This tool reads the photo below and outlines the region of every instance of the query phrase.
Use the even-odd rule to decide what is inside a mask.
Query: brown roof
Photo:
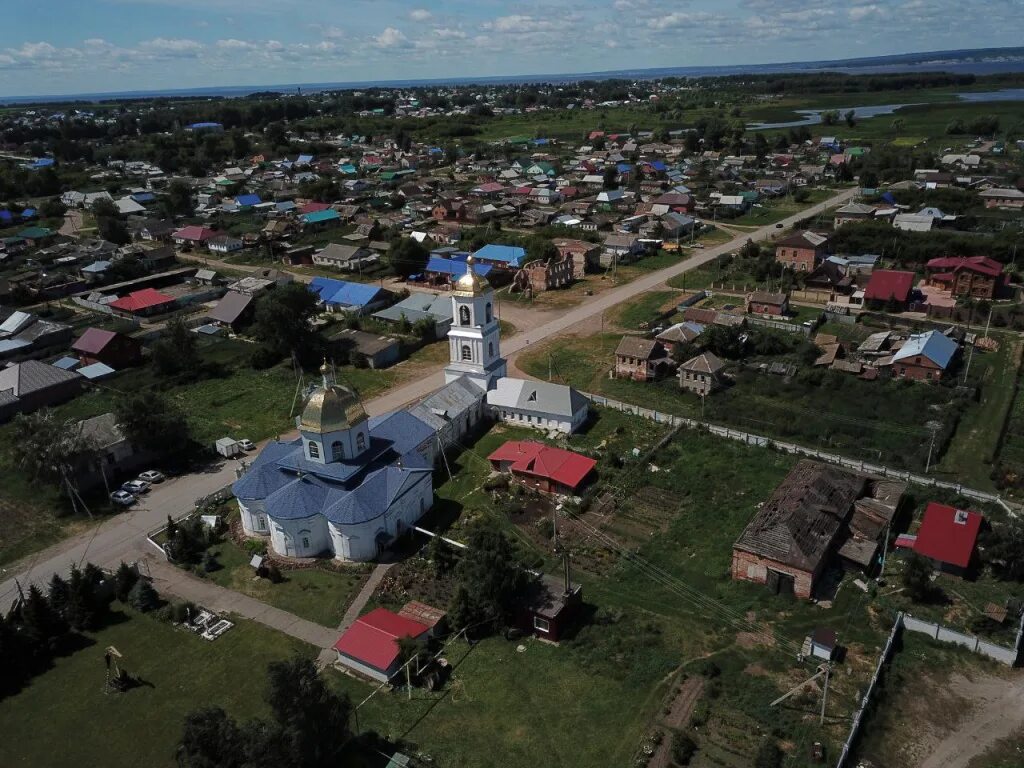
[[[631,336],[627,335],[622,338],[615,352],[616,356],[631,357],[649,359],[655,359],[667,356],[664,347],[657,341],[635,336]]]
[[[866,478],[837,468],[809,460],[803,460],[797,464],[750,521],[734,545],[734,549],[739,549],[805,571],[815,571],[825,558],[848,517],[855,501],[865,489]]]
[[[787,294],[781,293],[762,291],[753,291],[747,295],[747,300],[751,302],[755,303],[779,306],[783,305],[788,299]]]
[[[680,370],[686,370],[713,375],[720,371],[725,365],[723,361],[709,351],[697,356],[696,356],[685,362],[680,366]]]

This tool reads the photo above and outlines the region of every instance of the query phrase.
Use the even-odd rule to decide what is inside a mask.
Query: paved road
[[[122,560],[135,560],[153,549],[145,540],[146,532],[159,526],[168,516],[181,517],[192,510],[195,500],[222,488],[234,479],[237,462],[227,462],[204,472],[170,480],[154,488],[138,507],[107,521],[97,529],[65,541],[3,571],[4,580],[0,585],[0,607],[5,606],[16,594],[15,577],[20,577],[23,588],[29,583],[46,584],[53,573],[66,573],[72,564],[89,561],[101,566],[114,567]],[[589,321],[618,304],[657,287],[672,277],[698,267],[741,246],[748,238],[756,241],[770,239],[782,231],[772,224],[744,234],[724,244],[706,249],[670,267],[645,275],[630,283],[590,298],[561,314],[543,313],[540,326],[522,330],[513,337],[502,342],[502,352],[507,356],[520,351],[529,345],[561,334],[579,324]],[[364,404],[369,415],[378,415],[401,407],[425,396],[443,384],[443,374],[440,370],[435,373],[397,387]],[[783,227],[790,227],[800,220],[844,203],[856,195],[856,189],[849,189],[782,221]],[[225,265],[234,269],[238,265]]]

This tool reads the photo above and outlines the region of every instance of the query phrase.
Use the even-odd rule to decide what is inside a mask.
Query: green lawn
[[[993,490],[991,467],[1000,450],[1000,439],[1007,421],[1013,401],[1016,381],[1020,370],[1022,342],[1016,335],[1000,334],[1000,348],[994,352],[975,352],[971,361],[970,378],[981,385],[981,401],[965,413],[939,467],[938,471],[956,475],[966,484],[985,490]]]
[[[532,640],[524,642],[525,652],[516,652],[517,643],[491,637],[470,649],[461,640],[451,646],[445,655],[456,664],[453,683],[442,693],[415,691],[411,702],[401,693],[380,692],[358,712],[361,729],[373,729],[390,738],[400,738],[413,744],[418,752],[431,756],[436,764],[454,768],[532,768],[541,764],[591,768],[628,765],[657,702],[658,684],[636,685],[637,681],[586,668],[575,648],[557,647]],[[374,687],[338,673],[331,679],[355,701],[364,699]]]
[[[349,604],[364,582],[371,567],[357,564],[332,569],[328,566],[303,569],[282,571],[285,580],[277,585],[257,576],[250,565],[251,553],[238,547],[229,537],[211,548],[221,568],[203,576],[220,585],[324,626],[333,627],[339,624]]]
[[[174,752],[185,714],[198,707],[221,706],[238,719],[270,715],[263,701],[266,664],[298,654],[313,658],[315,649],[290,637],[243,620],[213,643],[147,616],[128,611],[115,615],[115,623],[90,636],[91,645],[56,661],[52,669],[32,680],[23,691],[0,702],[0,730],[4,735],[2,764],[7,768],[79,768],[84,765],[111,768],[175,766]],[[113,644],[123,655],[123,667],[148,684],[125,693],[104,695],[103,650]]]
[[[808,190],[809,196],[805,201],[801,203],[789,197],[775,198],[762,198],[759,202],[758,207],[753,207],[741,216],[733,219],[728,219],[723,223],[741,226],[762,226],[776,223],[827,199],[835,194],[835,190],[814,188]]]
[[[634,299],[619,305],[615,309],[614,321],[623,329],[636,330],[640,328],[642,324],[653,326],[663,311],[674,307],[682,296],[675,290],[662,291],[649,291],[640,295]]]

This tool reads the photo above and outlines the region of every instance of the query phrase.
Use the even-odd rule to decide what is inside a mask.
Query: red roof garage
[[[910,548],[920,555],[931,560],[937,569],[944,572],[962,575],[970,565],[983,519],[981,514],[930,501],[925,510],[921,525],[916,536],[900,536],[895,545]]]
[[[431,628],[426,625],[398,615],[383,608],[378,608],[359,618],[339,639],[334,646],[340,663],[373,679],[386,683],[401,668],[398,639],[408,637],[425,641]]]
[[[152,288],[146,288],[129,293],[129,294],[110,303],[110,307],[135,314],[147,315],[169,310],[175,299]]]

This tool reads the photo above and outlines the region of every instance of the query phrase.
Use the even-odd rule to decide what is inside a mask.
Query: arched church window
[[[464,326],[470,325],[470,311],[467,306],[463,305],[459,309],[460,324]]]
[[[308,444],[308,454],[310,458],[317,459],[319,458],[319,447],[317,443],[311,440]]]
[[[471,349],[469,345],[462,345],[461,350],[461,360],[468,361],[472,360],[472,353]]]
[[[361,451],[365,450],[366,442],[365,433],[361,431],[357,433],[356,440],[356,447],[357,451]]]
[[[492,306],[490,302],[488,302],[485,307],[485,314],[486,322],[489,323],[492,321]]]
[[[343,445],[340,441],[336,441],[332,443],[332,458],[334,461],[338,461],[344,458],[344,449]]]

